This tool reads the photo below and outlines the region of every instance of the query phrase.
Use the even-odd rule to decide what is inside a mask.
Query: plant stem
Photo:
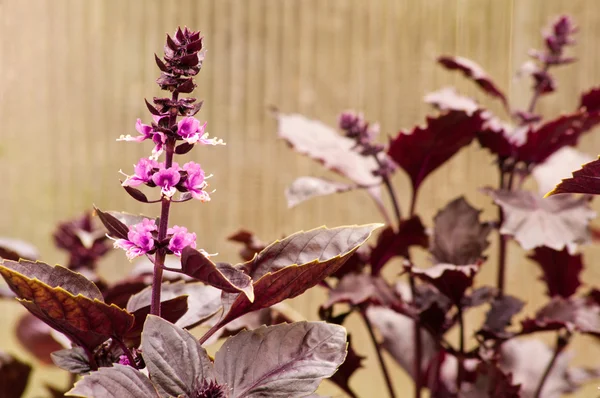
[[[457,376],[456,385],[458,396],[460,396],[461,388],[464,377],[464,368],[463,364],[465,349],[465,343],[464,339],[465,335],[464,320],[462,307],[460,303],[457,304],[458,312],[459,334],[459,354],[457,357]]]
[[[556,361],[559,355],[564,349],[567,346],[570,339],[570,333],[563,337],[560,333],[557,336],[556,346],[552,357],[545,370],[533,396],[535,398],[540,398],[544,385],[547,380]]]
[[[527,113],[532,113],[534,110],[537,102],[541,94],[542,90],[542,86],[538,85],[535,90],[533,94],[529,105],[527,109]],[[542,74],[546,74],[546,73],[549,69],[550,65],[546,63],[544,65]]]
[[[416,209],[417,193],[418,192],[417,189],[413,189],[413,194],[411,200],[409,213],[409,217],[413,217]]]
[[[422,382],[421,372],[422,352],[422,347],[421,330],[418,318],[414,320],[413,332],[414,354],[413,372],[414,376],[415,389],[414,398],[421,398]],[[415,281],[414,276],[411,269],[409,273],[409,281],[413,304],[416,299],[416,285]]]
[[[402,219],[401,214],[400,206],[398,201],[389,175],[385,172],[384,167],[377,155],[378,154],[372,154],[377,163],[381,171],[383,171],[382,176],[383,181],[388,191],[392,203],[394,208],[395,217],[399,227]]]
[[[395,394],[392,382],[382,354],[380,345],[374,333],[373,328],[365,312],[361,309],[360,313],[364,321],[376,351],[381,368],[382,372],[384,376],[388,391],[391,398],[395,398]]]

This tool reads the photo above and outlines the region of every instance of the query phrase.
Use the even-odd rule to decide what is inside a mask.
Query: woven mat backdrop
[[[158,75],[152,53],[161,53],[164,34],[184,25],[204,31],[207,56],[198,83],[197,96],[206,102],[199,116],[208,121],[210,133],[226,140],[228,146],[195,150],[191,156],[213,175],[212,186],[218,190],[209,204],[188,203],[175,207],[174,220],[197,232],[200,246],[230,262],[237,260],[235,247],[224,238],[244,226],[268,241],[300,229],[381,221],[367,196],[361,192],[314,200],[288,211],[282,191],[297,175],[328,175],[319,165],[290,151],[283,142],[276,139],[276,126],[267,109],[273,105],[286,112],[298,112],[334,125],[337,112],[350,108],[363,111],[369,120],[379,121],[384,135],[421,123],[429,109],[421,100],[426,93],[451,84],[487,103],[470,83],[436,65],[435,57],[442,54],[466,56],[481,64],[508,93],[515,104],[522,105],[529,99],[528,83],[514,81],[514,72],[527,58],[527,49],[542,46],[539,32],[556,14],[569,13],[581,28],[575,53],[580,62],[557,71],[559,92],[541,100],[540,108],[546,115],[575,109],[580,91],[600,82],[600,14],[597,0],[376,0],[260,0],[166,1],[73,0],[33,1],[0,0],[0,93],[0,165],[1,171],[0,234],[35,242],[47,263],[61,263],[65,257],[52,246],[51,234],[57,222],[75,216],[95,204],[102,208],[150,213],[154,211],[135,203],[120,189],[118,169],[128,170],[152,146],[115,142],[118,135],[133,133],[136,118],[150,119],[142,100],[158,94],[154,81]],[[434,173],[423,185],[418,210],[428,226],[437,209],[463,192],[471,203],[486,210],[485,216],[494,217],[495,208],[476,188],[497,181],[491,156],[473,145],[454,158],[449,166]],[[349,320],[359,352],[369,357],[351,383],[362,397],[386,397],[385,388],[368,335],[358,319]],[[544,287],[537,279],[539,270],[523,258],[522,251],[513,245],[509,254],[508,291],[530,301],[528,311],[542,303]],[[15,340],[10,326],[24,311],[17,303],[0,302],[0,347],[31,361]],[[600,349],[593,340],[578,338],[572,346],[577,364],[599,365]],[[49,368],[37,368],[27,397],[43,397],[42,382],[66,383],[65,373]],[[314,320],[324,292],[316,289],[291,302],[305,316]],[[113,281],[130,268],[122,253],[112,253],[103,265],[103,274]],[[591,261],[600,251],[589,247],[590,260],[583,279],[589,284],[600,283],[600,269]],[[600,154],[600,130],[583,138],[581,148],[592,155]],[[399,396],[408,396],[412,388],[404,374],[395,368],[394,381]],[[477,281],[493,283],[495,272],[494,255]],[[406,178],[399,173],[395,180],[406,208],[409,192]],[[469,328],[477,327],[483,313],[473,314],[468,318]],[[598,393],[593,384],[576,396],[591,397]],[[323,393],[342,396],[334,387],[324,385]],[[495,253],[495,238],[489,253]]]

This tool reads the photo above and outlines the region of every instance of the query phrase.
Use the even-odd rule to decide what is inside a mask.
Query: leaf
[[[424,127],[417,126],[410,132],[402,131],[391,141],[387,153],[409,176],[413,187],[413,192],[417,191],[424,179],[432,172],[447,161],[463,147],[469,145],[483,124],[483,120],[480,112],[470,115],[462,111],[450,111],[435,117],[428,117]]]
[[[161,317],[166,320],[172,323],[176,323],[180,319],[188,312],[188,296],[186,295],[165,300],[161,298],[160,309],[161,307]],[[127,334],[124,338],[125,342],[128,346],[139,346],[141,339],[141,334],[146,320],[151,311],[151,305],[147,305],[133,311],[134,320],[134,324]]]
[[[137,189],[130,186],[123,186],[123,187],[128,194],[133,198],[138,201],[144,203],[148,203],[148,199],[146,195],[141,191]]]
[[[309,199],[320,196],[324,196],[336,193],[346,192],[354,188],[352,185],[342,183],[315,177],[306,176],[297,178],[285,191],[285,195],[287,199],[288,208],[291,208]]]
[[[475,370],[477,377],[474,383],[472,390],[468,391],[464,394],[464,398],[521,398],[520,391],[520,385],[513,383],[513,379],[511,374],[506,374],[493,363],[480,362]]]
[[[553,197],[544,199],[529,191],[517,191],[495,190],[486,188],[482,191],[492,197],[495,203],[502,207],[504,220],[500,228],[500,234],[512,235],[526,251],[541,246],[546,246],[555,250],[561,250],[577,244],[584,244],[590,240],[591,236],[588,226],[590,220],[596,216],[595,212],[589,208],[587,198],[574,198],[570,196]]]
[[[485,121],[482,127],[477,133],[477,138],[481,147],[488,149],[492,153],[503,159],[517,156],[518,147],[523,144],[526,138],[525,136],[527,129],[526,127],[516,127],[504,122],[495,116],[490,111],[486,111],[481,114]]]
[[[332,376],[346,358],[346,332],[343,327],[321,322],[300,322],[259,328],[253,331],[244,331],[227,340],[215,355],[215,370],[219,384],[225,384],[231,389],[230,398],[274,397],[289,398],[305,396],[314,392],[323,378]]]
[[[565,328],[571,331],[576,331],[593,335],[600,337],[600,303],[596,302],[592,297],[571,297],[567,299],[556,296],[546,305],[537,311],[534,318],[528,318],[522,321],[522,334],[527,334],[542,331],[557,330]]]
[[[563,147],[552,155],[541,164],[538,165],[533,169],[532,174],[536,181],[538,186],[538,190],[542,195],[552,190],[556,185],[560,183],[562,179],[568,179],[572,174],[573,170],[577,170],[584,164],[593,160],[593,157],[570,147]]]
[[[253,259],[255,255],[264,249],[267,245],[262,242],[255,234],[246,230],[242,229],[227,238],[228,241],[230,241],[243,244],[244,246],[239,253],[240,257],[245,261],[249,261]]]
[[[104,212],[94,206],[95,211],[111,236],[116,239],[128,239],[129,227],[136,224],[141,223],[145,219],[153,219],[142,215],[135,215],[123,212],[116,212],[110,211]],[[158,218],[154,219],[159,223],[158,222]]]
[[[478,333],[486,339],[506,339],[512,336],[512,333],[506,331],[506,328],[511,325],[513,316],[519,313],[523,307],[525,303],[519,299],[515,297],[507,295],[503,295],[502,297],[497,298],[492,302],[491,307],[486,316],[485,322],[482,328]]]
[[[583,269],[582,254],[572,255],[565,249],[559,251],[546,247],[539,247],[528,257],[538,263],[543,272],[543,276],[541,279],[545,281],[548,290],[547,293],[550,297],[559,296],[567,298],[574,294],[581,283],[579,276]]]
[[[39,253],[36,247],[27,242],[20,240],[8,238],[0,238],[0,259],[3,259],[17,261],[21,258],[31,260],[35,260],[39,257]]]
[[[479,104],[471,98],[458,94],[455,88],[451,87],[447,87],[430,93],[424,97],[424,101],[434,106],[442,111],[446,111],[450,110],[455,111],[464,111],[467,115],[471,115],[480,109]]]
[[[51,353],[64,347],[52,336],[52,328],[36,317],[29,313],[22,316],[19,320],[16,327],[16,337],[25,349],[43,364],[52,364]]]
[[[434,221],[433,237],[430,251],[437,263],[444,263],[458,265],[465,265],[474,264],[483,257],[483,252],[489,245],[487,238],[493,227],[487,223],[480,223],[479,218],[481,211],[474,208],[461,196],[451,202],[435,216]]]
[[[414,379],[414,358],[415,354],[414,339],[414,320],[404,315],[398,313],[389,308],[376,306],[371,306],[366,309],[366,314],[369,320],[377,329],[383,338],[381,345],[408,374]],[[422,354],[422,374],[424,374],[432,360],[436,357],[437,351],[436,343],[433,337],[425,330],[421,328]]]
[[[232,293],[243,292],[250,302],[254,301],[254,295],[251,278],[242,271],[227,263],[214,263],[202,253],[190,246],[182,249],[181,262],[181,270],[180,272],[193,278],[215,287],[225,292]],[[177,272],[179,270],[172,270]]]
[[[88,357],[84,349],[76,346],[76,347],[68,349],[63,349],[53,352],[51,355],[52,360],[55,365],[62,369],[75,374],[84,374],[90,372],[91,370]]]
[[[112,367],[102,367],[97,371],[85,376],[75,384],[75,386],[65,396],[81,396],[95,398],[145,398],[160,397],[149,379],[139,371],[131,367],[117,364]]]
[[[591,162],[584,164],[580,170],[577,170],[572,173],[572,178],[563,179],[553,190],[546,194],[546,197],[557,194],[572,193],[594,194],[595,195],[600,194],[600,158]]]
[[[240,265],[254,280],[253,284],[255,297],[254,302],[250,302],[245,295],[224,295],[224,314],[222,318],[201,340],[202,342],[222,326],[246,313],[269,307],[283,300],[296,297],[317,284],[340,268],[345,262],[370,236],[373,231],[382,224],[366,224],[368,225],[341,227],[330,229],[323,227],[309,231],[296,233],[280,241],[276,241],[259,253],[253,260]]]
[[[408,259],[408,249],[412,246],[428,247],[429,242],[429,238],[421,221],[418,216],[413,216],[411,219],[401,221],[397,233],[390,226],[383,230],[378,237],[377,243],[373,248],[370,258],[371,269],[373,275],[378,275],[386,263],[392,258],[396,256],[402,256]]]
[[[357,398],[356,393],[350,388],[349,383],[351,377],[358,369],[363,368],[362,361],[367,358],[356,353],[353,347],[350,334],[347,335],[347,354],[344,361],[330,379],[330,381],[334,383],[350,396],[353,398]]]
[[[593,112],[600,111],[600,87],[594,87],[581,95],[580,104],[580,108],[585,108],[587,112]]]
[[[399,298],[383,278],[363,273],[350,273],[341,278],[335,288],[329,290],[329,299],[320,307],[324,309],[328,309],[339,303],[348,303],[353,306],[358,306],[362,304],[367,303],[389,306],[395,302],[399,302]]]
[[[31,366],[21,361],[10,355],[0,352],[0,397],[5,398],[21,397],[26,389],[30,374],[32,369]]]
[[[372,171],[378,169],[377,162],[371,157],[366,157],[353,150],[356,145],[355,141],[340,135],[332,128],[319,121],[309,119],[297,114],[285,114],[277,112],[276,116],[278,123],[278,135],[285,140],[298,152],[322,163],[325,167],[342,175],[359,185],[367,186],[381,183],[381,178],[373,175]]]
[[[182,296],[187,296],[187,312],[175,322],[171,320],[177,326],[183,328],[192,328],[213,315],[221,308],[221,291],[213,287],[205,285],[203,283],[163,282],[161,289],[161,300],[164,302]],[[129,312],[133,312],[151,304],[151,298],[152,288],[150,286],[131,297],[126,307]]]
[[[438,264],[424,270],[413,268],[411,271],[416,277],[431,284],[456,304],[460,303],[467,289],[472,286],[475,275],[479,269],[479,265],[464,265]]]
[[[206,381],[215,379],[213,366],[205,349],[201,346],[193,335],[161,318],[151,315],[146,320],[142,334],[142,347],[143,356],[151,378],[153,382],[157,387],[161,396],[178,396],[182,394],[189,396]]]
[[[92,349],[109,337],[125,335],[133,324],[133,316],[126,311],[114,305],[108,305],[102,301],[102,296],[96,286],[82,275],[60,266],[52,267],[45,263],[22,260],[18,262],[4,260],[0,268],[0,272],[10,287],[17,295],[20,301],[29,311],[55,329],[65,334],[78,345],[85,346]]]
[[[459,70],[467,77],[474,81],[485,93],[493,97],[499,98],[506,107],[507,105],[507,100],[504,94],[496,85],[483,69],[483,68],[471,60],[462,57],[452,56],[442,56],[438,58],[438,62],[446,68],[450,70]]]

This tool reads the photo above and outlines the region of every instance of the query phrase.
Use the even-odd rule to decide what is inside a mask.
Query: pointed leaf
[[[378,237],[377,243],[373,248],[370,257],[371,270],[373,275],[378,275],[387,262],[392,258],[396,256],[402,256],[408,259],[408,249],[413,246],[418,246],[426,248],[429,244],[429,237],[426,232],[423,224],[418,216],[413,216],[412,218],[402,221],[399,226],[398,231],[395,231],[390,227],[383,230]]]
[[[104,212],[96,207],[94,207],[96,213],[112,237],[118,239],[128,239],[127,235],[129,231],[130,226],[140,223],[145,219],[153,219],[142,215],[135,215],[123,212],[116,212],[110,211]],[[158,222],[158,218],[154,219],[159,223]]]
[[[188,310],[188,296],[185,295],[165,300],[161,297],[161,301],[160,305],[162,318],[172,323],[176,322],[184,316]],[[139,346],[142,331],[146,320],[151,311],[151,305],[146,305],[132,312],[134,317],[134,324],[127,334],[124,339],[128,346]]]
[[[227,263],[214,263],[202,253],[190,246],[183,249],[181,257],[181,271],[173,270],[184,274],[215,287],[225,292],[232,293],[243,292],[250,301],[254,301],[254,296],[251,278],[241,270],[238,269]]]
[[[85,376],[75,384],[75,385],[70,391],[66,393],[66,396],[80,396],[94,398],[159,398],[157,391],[149,379],[139,371],[129,366],[116,364],[112,367],[102,367],[97,371]]]
[[[534,168],[532,174],[536,181],[538,186],[538,191],[543,195],[550,191],[559,184],[561,180],[569,178],[574,170],[578,170],[584,164],[592,161],[593,157],[587,154],[581,152],[571,147],[564,147],[553,154],[545,161]]]
[[[467,77],[473,80],[487,94],[493,97],[495,97],[501,100],[506,107],[507,105],[507,100],[504,94],[496,85],[483,69],[483,68],[471,60],[461,57],[453,56],[442,56],[438,58],[438,62],[446,68],[450,70],[459,70]]]
[[[276,241],[263,250],[251,261],[241,265],[253,279],[255,299],[252,303],[243,295],[232,295],[224,294],[224,317],[200,340],[203,341],[222,326],[246,313],[269,307],[283,300],[296,297],[317,284],[340,268],[349,257],[369,238],[373,230],[379,228],[382,224],[368,224],[361,226],[352,226],[329,229],[322,227],[309,231],[296,233],[280,241]]]
[[[544,199],[531,192],[525,191],[517,191],[495,190],[487,188],[482,191],[492,197],[495,203],[501,206],[504,214],[504,221],[501,226],[500,233],[513,236],[526,251],[543,245],[556,250],[560,250],[588,242],[591,238],[588,226],[590,220],[596,216],[595,212],[589,208],[587,198],[574,198],[570,196],[551,197]]]
[[[488,111],[481,114],[485,121],[482,127],[477,133],[477,138],[481,147],[487,149],[492,153],[503,159],[517,156],[518,147],[524,143],[527,130],[526,127],[516,127],[504,122]]]
[[[143,356],[151,378],[153,382],[157,387],[162,397],[169,396],[178,396],[182,394],[189,396],[206,381],[214,380],[213,366],[205,350],[198,342],[195,337],[185,330],[178,327],[161,318],[151,315],[147,318],[142,335],[142,346]]]
[[[161,286],[161,301],[167,301],[185,295],[187,298],[187,312],[176,321],[168,319],[180,328],[191,328],[215,314],[221,307],[221,291],[213,287],[205,285],[202,283],[164,282]],[[127,310],[133,312],[150,305],[152,288],[150,286],[140,292],[132,296],[127,304]]]
[[[34,246],[27,242],[15,239],[7,238],[0,238],[0,259],[3,259],[17,261],[21,258],[26,259],[32,260],[36,260],[39,256],[38,250]]]
[[[419,278],[431,284],[450,299],[456,304],[461,302],[465,292],[468,288],[472,286],[475,275],[480,268],[476,265],[464,265],[438,264],[434,266],[423,270],[414,268],[410,271]]]
[[[445,208],[438,212],[434,219],[434,227],[432,243],[430,251],[437,263],[444,263],[458,265],[465,265],[474,264],[483,257],[483,252],[489,245],[487,238],[492,228],[491,224],[479,222],[479,216],[481,211],[474,208],[461,196],[448,204]]]
[[[471,98],[458,94],[455,88],[451,87],[447,87],[430,93],[424,97],[424,101],[434,106],[442,111],[446,111],[450,110],[455,111],[463,111],[470,116],[480,109],[479,104]]]
[[[353,150],[356,145],[355,141],[340,135],[332,128],[318,121],[309,119],[297,114],[291,114],[275,113],[278,121],[278,136],[284,139],[298,152],[306,155],[322,163],[325,167],[342,175],[359,185],[374,185],[381,182],[381,178],[373,175],[372,171],[378,168],[376,161],[371,157],[366,157]]]
[[[190,144],[190,143],[185,142],[183,143],[178,145],[175,149],[175,153],[181,155],[185,154],[192,150],[194,148],[194,144]]]
[[[580,170],[573,171],[572,178],[563,179],[552,191],[546,194],[546,197],[553,195],[567,193],[600,194],[600,158],[598,159],[583,165]]]
[[[457,153],[463,147],[469,145],[484,122],[479,111],[471,116],[462,111],[450,111],[435,117],[428,117],[424,127],[417,126],[411,131],[402,131],[391,141],[387,153],[410,177],[414,192],[416,191],[427,176]]]
[[[581,95],[580,104],[580,108],[585,108],[587,112],[593,112],[600,111],[600,87],[594,87]]]
[[[300,322],[296,323],[264,327],[251,331],[244,331],[226,341],[215,355],[215,369],[218,381],[222,384],[226,384],[230,389],[230,398],[274,397],[289,398],[305,396],[314,392],[323,378],[332,376],[346,357],[346,332],[343,327],[321,322]]]
[[[84,349],[76,346],[76,347],[68,349],[64,349],[53,352],[51,356],[53,363],[60,368],[75,374],[84,374],[90,372],[91,370],[88,357]]]
[[[5,398],[13,398],[21,397],[26,389],[30,374],[32,369],[30,365],[24,363],[10,355],[0,352],[0,397]]]
[[[565,249],[559,251],[546,247],[538,247],[529,258],[537,262],[542,269],[544,275],[541,279],[545,281],[547,288],[547,293],[550,297],[559,296],[567,298],[574,294],[581,284],[579,276],[583,269],[582,254],[572,255]]]
[[[148,199],[146,195],[141,191],[135,188],[128,186],[123,186],[123,187],[128,194],[133,198],[138,201],[144,203],[148,203]]]
[[[336,193],[345,192],[355,188],[351,185],[315,177],[306,176],[297,178],[285,191],[285,195],[287,200],[288,208],[291,208],[309,199],[320,196],[324,196]]]
[[[114,305],[108,305],[102,301],[102,295],[94,284],[81,275],[60,266],[52,267],[44,263],[24,260],[17,262],[5,260],[0,267],[0,272],[10,287],[17,295],[20,301],[29,311],[55,329],[65,334],[78,345],[86,346],[92,349],[109,337],[125,335],[133,324],[133,316],[126,311]]]
[[[486,339],[505,339],[511,337],[512,333],[506,331],[506,328],[511,325],[513,316],[519,313],[523,307],[525,303],[519,299],[515,297],[507,295],[503,295],[502,297],[497,298],[492,302],[490,310],[488,311],[484,325],[478,333]]]

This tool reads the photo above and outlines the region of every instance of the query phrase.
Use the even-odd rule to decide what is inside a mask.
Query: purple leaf
[[[188,311],[188,296],[184,295],[169,299],[161,299],[160,307],[161,311],[161,317],[171,323],[175,323],[181,319]],[[134,317],[134,324],[123,339],[128,346],[139,346],[141,339],[141,334],[143,330],[144,323],[151,311],[151,305],[147,305],[137,309],[134,311],[130,311]]]
[[[458,94],[455,88],[451,87],[447,87],[430,93],[424,97],[424,101],[434,106],[442,111],[463,111],[468,115],[472,115],[480,109],[479,104],[471,98]]]
[[[253,259],[256,254],[263,250],[266,246],[255,234],[249,231],[241,229],[234,234],[228,237],[227,240],[234,242],[243,244],[244,246],[240,251],[240,257],[245,261],[249,261]]]
[[[458,265],[467,265],[475,263],[483,258],[483,252],[489,245],[487,238],[492,228],[491,224],[479,222],[479,216],[481,211],[474,208],[461,196],[451,202],[443,209],[437,213],[434,219],[434,228],[430,251],[437,263],[442,263]]]
[[[0,259],[3,259],[17,261],[21,258],[31,260],[36,260],[39,256],[38,250],[34,246],[27,242],[15,239],[7,238],[0,238]]]
[[[54,364],[58,367],[71,373],[80,375],[91,372],[91,369],[88,357],[85,350],[81,347],[75,347],[68,349],[63,349],[56,351],[51,354],[51,358]]]
[[[99,217],[101,221],[108,231],[109,235],[116,239],[128,239],[129,227],[136,224],[140,223],[145,219],[153,219],[142,215],[135,215],[123,212],[118,212],[110,211],[104,212],[96,207],[94,207],[96,213]],[[155,218],[157,225],[159,220]]]
[[[507,105],[507,100],[504,94],[496,85],[483,69],[483,68],[471,60],[465,58],[454,56],[442,56],[438,58],[438,62],[446,68],[450,70],[459,70],[467,77],[474,81],[485,93],[493,97],[499,98],[506,107]]]
[[[187,312],[176,321],[170,320],[177,326],[183,328],[191,328],[196,326],[203,321],[214,315],[221,307],[221,291],[211,286],[204,285],[203,283],[163,282],[161,286],[161,300],[165,301],[186,295],[187,299]],[[132,296],[129,300],[126,307],[129,312],[133,312],[150,305],[152,288],[149,285],[147,288]]]
[[[418,278],[431,284],[450,299],[455,304],[460,303],[467,289],[472,286],[475,275],[479,269],[479,265],[464,265],[438,264],[424,270],[413,268],[411,272]]]
[[[496,299],[492,302],[491,307],[486,316],[485,322],[482,328],[478,333],[487,339],[504,339],[512,336],[512,333],[507,332],[506,328],[511,325],[513,316],[519,313],[523,307],[525,303],[519,299],[515,297],[507,295],[503,295],[502,297]]]
[[[0,352],[0,397],[12,398],[13,397],[21,397],[26,389],[30,374],[32,369],[31,366],[7,354]]]
[[[330,290],[328,300],[323,304],[321,308],[328,309],[339,303],[347,303],[353,306],[357,306],[367,303],[379,305],[390,306],[392,303],[399,302],[399,298],[394,291],[383,278],[363,273],[349,273],[341,278],[335,288]]]
[[[182,155],[187,153],[193,149],[194,148],[194,144],[190,144],[190,143],[185,142],[183,143],[178,145],[175,149],[175,153],[179,155]]]
[[[559,296],[567,298],[574,294],[581,284],[579,276],[583,269],[582,254],[572,255],[565,249],[559,251],[546,247],[538,247],[529,258],[537,262],[543,272],[543,276],[541,279],[545,281],[548,290],[547,293],[550,297]]]
[[[572,178],[563,179],[553,190],[546,194],[546,197],[553,195],[567,193],[600,194],[600,159],[597,159],[582,166],[580,170],[573,171]]]
[[[450,111],[435,117],[428,117],[424,127],[417,126],[410,132],[402,131],[391,141],[387,153],[409,176],[412,183],[413,191],[416,192],[423,181],[428,175],[448,160],[462,148],[470,144],[483,123],[480,111],[470,116],[462,111]]]
[[[244,331],[226,341],[215,355],[215,370],[219,384],[226,384],[230,389],[230,398],[255,397],[302,397],[314,392],[323,378],[331,377],[346,358],[346,332],[343,327],[321,322],[299,322],[295,323],[264,327],[251,331]]]
[[[353,347],[351,339],[351,335],[348,334],[347,339],[347,354],[344,361],[334,374],[330,377],[330,381],[334,383],[353,398],[357,397],[356,393],[349,387],[349,381],[351,377],[358,369],[363,368],[362,361],[367,358],[356,353]]]
[[[553,189],[564,179],[569,178],[574,170],[578,170],[584,164],[592,161],[594,158],[571,147],[563,147],[541,164],[534,167],[532,174],[536,181],[538,186],[538,192],[545,194]]]
[[[52,336],[52,328],[41,320],[29,313],[22,316],[19,320],[16,327],[16,337],[25,349],[43,364],[52,364],[51,353],[64,347]]]
[[[354,140],[341,136],[332,128],[318,121],[309,119],[297,114],[289,114],[277,113],[278,127],[278,136],[284,139],[298,152],[306,155],[322,163],[325,167],[342,175],[361,186],[367,186],[381,183],[381,178],[375,176],[371,173],[378,168],[376,161],[371,157],[365,157],[353,150],[356,144]]]
[[[417,215],[407,220],[402,221],[397,232],[390,227],[383,230],[378,237],[378,240],[371,253],[370,262],[373,275],[378,275],[385,264],[393,257],[398,256],[408,257],[408,249],[412,246],[418,246],[426,248],[429,243],[429,238],[421,221]]]
[[[241,270],[238,269],[227,263],[214,263],[203,254],[189,246],[183,249],[181,259],[181,272],[186,275],[215,287],[225,292],[232,293],[243,292],[250,302],[254,301],[254,296],[251,278]]]
[[[590,220],[596,216],[595,212],[589,208],[587,198],[574,198],[570,196],[553,197],[544,199],[531,192],[525,191],[517,191],[495,190],[486,188],[482,191],[492,197],[495,203],[501,206],[504,216],[504,221],[499,229],[501,234],[512,235],[526,251],[537,247],[544,246],[557,250],[569,248],[576,244],[582,244],[588,242],[591,236],[588,226]]]
[[[252,260],[239,266],[247,272],[253,279],[255,299],[252,303],[243,295],[223,294],[224,316],[200,341],[203,341],[220,328],[227,323],[246,313],[269,307],[283,300],[296,297],[322,281],[341,267],[345,262],[370,236],[373,231],[382,224],[368,224],[361,226],[352,226],[329,229],[322,227],[309,231],[296,233],[280,241],[276,241],[264,249]]]
[[[324,196],[336,193],[347,192],[355,187],[351,185],[315,177],[306,177],[298,177],[285,191],[285,195],[287,200],[288,208],[291,208],[309,199],[320,196]]]
[[[145,323],[142,335],[142,346],[143,356],[152,381],[156,385],[161,396],[178,396],[182,394],[186,396],[193,396],[194,391],[202,386],[205,381],[210,381],[215,379],[212,363],[205,349],[201,346],[193,335],[161,318],[149,314]]]
[[[148,199],[146,195],[141,191],[135,188],[128,186],[124,186],[125,191],[134,199],[140,202],[144,203],[148,203]]]
[[[71,396],[100,397],[139,398],[159,398],[160,396],[148,378],[139,371],[132,367],[118,364],[114,364],[113,367],[103,367],[99,370],[83,377],[75,385],[66,395]]]

